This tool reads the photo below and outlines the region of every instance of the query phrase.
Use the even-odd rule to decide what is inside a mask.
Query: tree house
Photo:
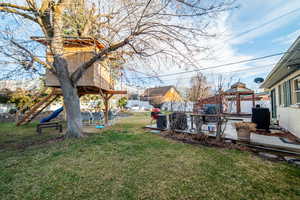
[[[105,123],[108,123],[108,102],[111,97],[115,94],[126,94],[126,91],[118,91],[114,90],[115,83],[112,74],[112,70],[108,64],[104,61],[97,61],[87,70],[79,80],[77,84],[77,88],[79,95],[92,94],[97,94],[101,95],[104,101],[105,109]],[[68,69],[70,74],[76,70],[81,64],[86,62],[91,59],[94,55],[103,49],[105,45],[95,39],[87,37],[64,37],[64,43],[63,56],[68,63]],[[54,74],[48,70],[46,71],[45,82],[46,86],[54,88],[54,92],[50,95],[61,95],[60,84],[58,80]],[[46,46],[51,42],[44,37],[31,37],[31,39],[40,43]],[[24,124],[23,122],[27,123],[34,118],[31,116],[36,116],[37,114],[33,112],[31,115],[29,112],[27,119],[20,120],[17,124]],[[46,52],[47,61],[51,63],[53,59],[51,53],[48,48]]]
[[[68,69],[70,74],[76,70],[81,64],[86,62],[90,59],[97,53],[102,50],[105,46],[97,40],[90,38],[86,38],[64,37],[64,43],[63,56],[68,63]],[[97,61],[86,71],[80,79],[77,85],[79,91],[85,91],[98,92],[99,95],[100,89],[107,91],[114,90],[114,79],[113,81],[111,70],[108,65],[104,62]],[[46,73],[45,82],[46,86],[51,87],[60,88],[59,82],[55,75],[48,71]],[[32,39],[47,46],[49,42],[43,37],[32,37]],[[52,62],[52,57],[51,52],[47,51],[46,55],[49,62]]]

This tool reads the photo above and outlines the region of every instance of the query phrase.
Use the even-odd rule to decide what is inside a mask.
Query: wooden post
[[[190,115],[191,119],[191,129],[193,129],[194,117],[193,115]]]
[[[241,110],[241,102],[240,95],[238,92],[236,100],[237,102],[236,101],[237,110],[237,114],[240,114]]]
[[[100,94],[102,97],[104,101],[104,108],[105,106],[104,115],[104,119],[105,125],[108,125],[108,120],[109,122],[108,118],[109,104],[109,99],[114,95],[112,94],[103,93],[102,89],[101,91],[100,89]]]
[[[105,112],[104,111],[105,125],[109,124],[108,123],[108,108],[109,110],[108,99],[106,98],[104,98],[104,102]]]
[[[222,115],[223,111],[223,98],[222,94],[220,94],[219,99],[219,113],[221,113]]]
[[[253,93],[252,95],[252,99],[253,107],[255,107],[255,94]]]

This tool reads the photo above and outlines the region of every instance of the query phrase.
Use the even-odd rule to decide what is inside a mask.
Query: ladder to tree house
[[[34,104],[32,108],[31,108],[27,111],[25,113],[21,118],[17,120],[17,126],[26,124],[33,120],[33,119],[47,107],[56,99],[57,99],[59,95],[57,94],[55,90],[52,90],[52,92],[43,98],[39,100],[36,104]],[[40,98],[40,95],[43,93],[43,91],[38,95],[36,95],[34,101]],[[28,107],[26,106],[25,105],[24,109],[20,110],[17,116],[19,116],[21,112],[22,112]]]

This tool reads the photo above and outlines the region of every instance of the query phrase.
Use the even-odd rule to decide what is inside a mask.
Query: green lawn
[[[300,199],[300,169],[284,163],[277,163],[263,160],[249,153],[236,150],[228,150],[209,147],[199,147],[172,141],[142,130],[141,127],[150,120],[148,115],[140,114],[127,118],[125,118],[111,128],[98,133],[91,134],[83,139],[73,139],[55,142],[45,142],[58,136],[57,132],[50,130],[41,136],[36,136],[34,124],[17,128],[12,124],[3,122],[0,126],[0,199],[96,199],[225,199]]]

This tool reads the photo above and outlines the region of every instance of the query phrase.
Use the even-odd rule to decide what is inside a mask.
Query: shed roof
[[[82,47],[91,46],[95,46],[99,49],[102,49],[106,46],[98,40],[90,37],[64,37],[64,46],[67,47]],[[44,45],[48,45],[48,44],[51,40],[45,37],[31,37],[31,39],[40,43]]]

